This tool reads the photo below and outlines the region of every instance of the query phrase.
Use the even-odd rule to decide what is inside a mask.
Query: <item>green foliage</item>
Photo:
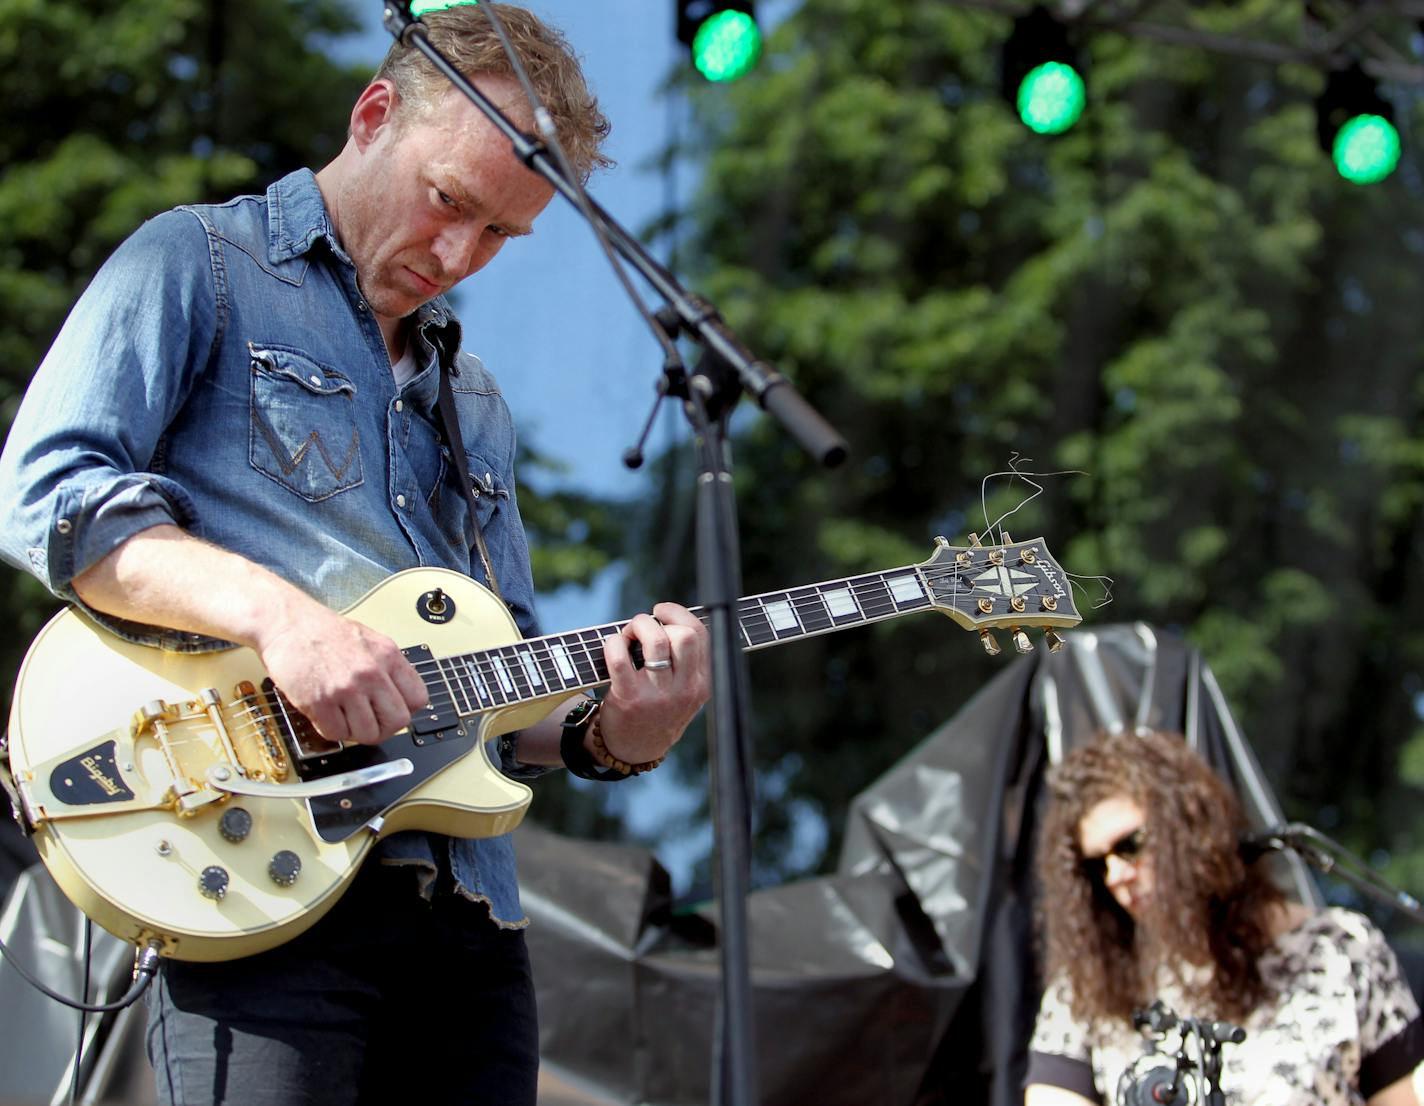
[[[265,188],[268,181],[303,164],[320,164],[343,144],[350,104],[367,74],[333,63],[323,52],[329,41],[357,27],[344,0],[252,0],[239,6],[216,0],[0,0],[0,102],[6,103],[7,121],[0,138],[0,428],[7,430],[26,383],[76,297],[108,254],[144,219],[179,203],[208,201]],[[34,580],[7,570],[0,579],[0,619],[14,631],[0,645],[0,680],[8,689],[28,639],[56,604]]]
[[[1029,134],[998,95],[994,61],[1010,20],[954,5],[894,0],[809,0],[772,35],[758,75],[731,89],[695,89],[704,187],[687,220],[698,283],[757,352],[776,362],[851,440],[851,461],[837,473],[818,473],[764,421],[740,418],[737,469],[748,592],[923,559],[934,533],[960,541],[1021,501],[1025,485],[990,481],[985,518],[980,480],[1021,456],[1026,470],[1071,469],[1007,524],[1018,537],[1042,532],[1070,571],[1114,578],[1113,604],[1098,611],[1090,583],[1077,596],[1090,621],[1142,619],[1186,633],[1206,654],[1292,817],[1319,817],[1352,843],[1416,849],[1405,830],[1420,795],[1415,700],[1424,687],[1423,385],[1416,365],[1424,349],[1422,196],[1410,167],[1374,190],[1345,186],[1315,144],[1313,103],[1321,75],[1102,33],[1088,42],[1090,106],[1075,129],[1055,140]],[[792,802],[810,803],[838,827],[846,800],[950,714],[997,669],[968,637],[926,615],[754,656],[757,765],[786,788],[759,808],[759,860],[768,876],[794,874],[808,861],[787,858]],[[1248,27],[1290,34],[1287,8],[1254,0],[1191,7],[1197,24],[1224,33]],[[669,459],[665,492],[645,523],[650,535],[683,525],[684,466]],[[646,564],[638,574],[649,593],[690,591]],[[1412,776],[1395,772],[1407,749]]]

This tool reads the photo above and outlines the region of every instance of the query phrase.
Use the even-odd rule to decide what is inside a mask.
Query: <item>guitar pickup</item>
[[[430,701],[426,707],[412,713],[409,731],[417,738],[433,736],[439,738],[460,727],[461,719],[448,695],[436,695],[432,686],[443,687],[433,655],[428,646],[418,645],[402,649],[402,653],[417,670],[430,693]]]

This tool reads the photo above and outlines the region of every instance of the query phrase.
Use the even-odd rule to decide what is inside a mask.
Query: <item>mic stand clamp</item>
[[[1207,1106],[1225,1106],[1226,1101],[1220,1083],[1223,1062],[1221,1052],[1222,1044],[1240,1044],[1247,1037],[1244,1029],[1229,1022],[1192,1018],[1179,1018],[1159,999],[1148,1008],[1134,1014],[1133,1025],[1152,1040],[1148,1052],[1124,1072],[1118,1086],[1118,1102],[1123,1106],[1185,1106],[1190,1101]],[[1137,1065],[1157,1054],[1155,1045],[1173,1031],[1179,1035],[1174,1070],[1155,1063],[1139,1074]],[[1196,1095],[1193,1100],[1187,1093],[1187,1079],[1195,1073]],[[1188,1041],[1196,1040],[1196,1057],[1189,1056]]]

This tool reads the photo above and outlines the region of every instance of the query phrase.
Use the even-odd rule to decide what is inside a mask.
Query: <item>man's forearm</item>
[[[330,609],[270,571],[237,554],[203,542],[175,526],[162,525],[140,531],[72,581],[77,595],[94,609],[123,618],[221,638],[254,648],[276,685],[328,740],[376,743],[408,725],[411,711],[424,705],[430,696],[421,678],[389,637]]]
[[[264,636],[281,623],[321,605],[295,586],[240,555],[202,541],[176,526],[161,525],[139,532],[73,580],[74,590],[90,608],[121,618],[220,638],[262,650]]]

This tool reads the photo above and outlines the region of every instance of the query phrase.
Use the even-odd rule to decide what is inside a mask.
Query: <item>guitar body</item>
[[[266,675],[255,653],[244,648],[204,654],[177,653],[126,643],[71,608],[57,615],[36,638],[19,673],[10,726],[11,768],[18,784],[30,788],[36,845],[56,881],[79,908],[115,936],[137,943],[160,939],[164,954],[187,960],[227,960],[271,948],[313,925],[337,900],[376,841],[399,830],[421,828],[458,836],[492,836],[512,830],[522,819],[532,792],[491,765],[486,739],[536,721],[566,693],[485,713],[458,732],[416,741],[407,730],[377,747],[352,747],[301,766],[310,776],[403,758],[415,761],[415,771],[388,784],[314,799],[216,792],[202,786],[204,771],[229,760],[214,723],[204,718],[203,689],[218,691],[231,747],[268,787],[283,784],[257,754],[262,735],[234,693],[243,683],[259,687]],[[387,578],[345,613],[406,645],[425,644],[437,655],[515,642],[520,636],[502,603],[465,576],[437,569],[414,569]],[[136,719],[144,704],[160,700],[190,708],[164,724],[165,743]],[[440,624],[422,616],[423,598],[438,588],[445,604]],[[197,790],[180,803],[172,785],[176,775],[198,780]],[[322,832],[313,817],[319,801],[331,813]],[[299,783],[297,757],[289,758],[288,784]],[[300,869],[288,884],[292,859],[294,855]]]

